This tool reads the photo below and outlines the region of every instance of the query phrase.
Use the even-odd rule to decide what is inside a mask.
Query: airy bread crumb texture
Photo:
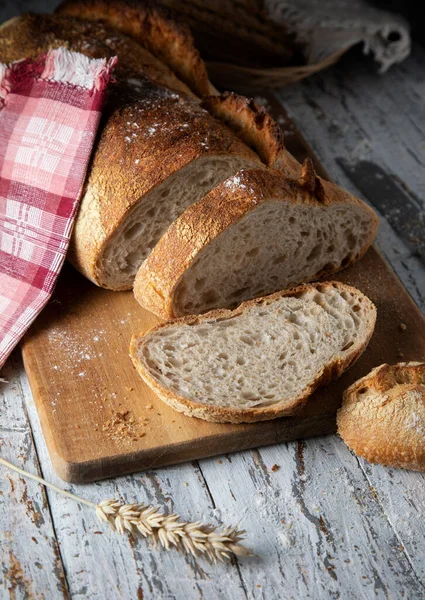
[[[132,358],[141,375],[167,403],[187,414],[215,421],[243,422],[268,419],[293,412],[319,385],[336,377],[358,357],[366,345],[373,331],[376,317],[375,307],[367,297],[354,288],[338,283],[322,283],[298,288],[258,300],[247,302],[234,311],[218,310],[199,317],[187,317],[159,326],[144,336],[132,338]]]
[[[279,201],[270,200],[249,213],[233,226],[225,231],[203,250],[182,277],[175,293],[174,314],[179,315],[199,313],[219,307],[229,307],[251,298],[262,296],[281,289],[288,289],[301,283],[320,278],[322,272],[335,272],[351,263],[354,257],[358,256],[371,236],[371,222],[369,216],[359,207],[344,204],[329,206],[324,211],[322,206],[286,204]]]
[[[200,157],[170,176],[144,196],[142,201],[138,202],[114,232],[99,259],[98,269],[102,276],[102,285],[116,289],[123,289],[131,287],[139,267],[147,257],[170,225],[190,205],[198,201],[219,183],[242,167],[252,164],[242,157],[229,157],[217,155]]]
[[[370,462],[401,468],[425,471],[425,363],[409,362],[390,366],[385,364],[375,368],[366,376],[354,383],[344,394],[343,403],[337,417],[338,432],[350,449]]]

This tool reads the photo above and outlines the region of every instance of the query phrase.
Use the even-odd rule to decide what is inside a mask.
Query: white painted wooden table
[[[159,552],[140,540],[136,544],[100,525],[91,511],[4,470],[0,470],[0,543],[1,547],[0,598],[53,600],[69,596],[74,599],[230,599],[340,599],[403,598],[411,600],[425,597],[425,479],[422,474],[372,466],[354,456],[335,435],[228,455],[88,485],[66,487],[95,502],[109,497],[158,504],[194,520],[238,525],[248,531],[248,543],[258,556],[216,567],[176,553]],[[341,167],[341,160],[369,159],[404,182],[416,197],[425,199],[425,48],[416,47],[410,59],[380,78],[371,63],[357,55],[347,57],[333,69],[280,93],[281,100],[334,179],[361,196]],[[0,455],[62,486],[53,472],[18,350],[3,370],[8,383],[0,385]],[[382,212],[378,244],[420,307],[425,310],[425,266],[395,233]],[[20,11],[52,9],[54,2],[23,2],[0,5],[0,21]],[[380,212],[381,198],[368,198]]]

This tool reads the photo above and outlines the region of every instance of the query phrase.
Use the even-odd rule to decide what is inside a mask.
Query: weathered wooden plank
[[[0,521],[1,525],[0,544],[1,567],[0,574],[0,598],[50,600],[68,597],[66,582],[56,538],[44,491],[37,483],[25,480],[15,473],[0,466]],[[2,457],[33,473],[40,474],[38,461],[26,413],[19,379],[16,375],[16,369],[11,359],[1,373],[9,382],[0,384],[0,453]]]
[[[240,520],[240,526],[248,528],[248,539],[259,557],[240,564],[240,569],[249,598],[284,599],[312,598],[317,599],[340,598],[356,600],[362,598],[423,598],[425,590],[423,583],[411,569],[412,560],[405,549],[358,465],[357,460],[335,435],[298,442],[202,461],[202,469],[223,519]]]
[[[91,599],[114,600],[118,597],[154,599],[201,598],[214,600],[227,597],[237,600],[246,598],[237,566],[233,564],[210,565],[204,560],[196,561],[191,557],[174,552],[167,553],[154,548],[141,539],[134,542],[126,536],[120,536],[99,523],[94,513],[87,507],[74,504],[67,499],[48,491],[49,504],[66,571],[70,593],[73,599],[85,598],[88,594]],[[122,477],[89,485],[67,485],[67,489],[94,502],[113,497],[128,502],[138,501],[163,506],[193,521],[200,520],[216,524],[221,524],[221,513],[216,510],[197,463],[187,463],[170,468]],[[27,380],[23,372],[21,379],[33,432],[45,477],[60,486],[65,485],[55,474],[52,468]]]
[[[423,517],[425,510],[425,476],[421,473],[394,469],[368,463],[362,459],[357,459],[369,484],[373,490],[375,498],[379,502],[400,542],[416,576],[425,586],[425,525]]]

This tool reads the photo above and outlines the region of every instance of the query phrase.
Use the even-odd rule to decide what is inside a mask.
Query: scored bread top
[[[344,392],[342,406],[337,415],[338,432],[346,444],[358,455],[369,461],[402,468],[425,471],[425,363],[409,362],[392,365],[383,364],[374,369],[367,375],[357,381]]]
[[[176,293],[181,279],[211,243],[219,240],[221,234],[236,224],[262,204],[270,200],[283,203],[286,207],[295,205],[317,207],[323,210],[330,206],[344,205],[358,207],[370,223],[370,232],[365,243],[359,252],[349,257],[339,268],[346,267],[360,257],[372,243],[377,230],[377,220],[372,210],[360,200],[336,186],[329,184],[331,192],[319,200],[299,181],[283,177],[278,171],[267,169],[249,169],[240,172],[219,185],[200,201],[187,209],[170,227],[160,240],[151,254],[141,267],[135,279],[134,288],[135,297],[141,305],[164,318],[172,318],[181,315],[180,308],[176,303]],[[316,280],[339,269],[331,267],[315,276]],[[267,245],[275,242],[271,239],[258,241]],[[232,265],[223,265],[223,269],[228,269]],[[285,226],[291,229],[291,223],[287,222]],[[283,230],[279,235],[282,239],[285,234]]]
[[[71,17],[55,15],[36,15],[28,14],[16,18],[4,25],[0,39],[0,57],[2,62],[8,63],[25,58],[36,58],[50,49],[64,46],[73,51],[81,53],[91,58],[110,58],[118,54],[119,61],[115,69],[114,74],[119,81],[130,81],[136,76],[148,77],[157,83],[173,90],[187,94],[191,94],[190,88],[179,80],[169,68],[139,44],[129,37],[109,28],[100,22],[85,22]]]
[[[124,33],[135,39],[161,61],[172,69],[181,80],[185,82],[194,93],[200,97],[214,92],[214,88],[210,84],[204,62],[194,44],[192,35],[189,28],[186,24],[176,20],[166,7],[156,2],[149,1],[139,2],[135,0],[65,0],[55,11],[61,14],[71,16],[88,21],[103,21],[116,30]]]
[[[205,108],[216,118],[222,121],[232,129],[246,144],[257,152],[264,164],[277,169],[286,175],[297,178],[301,175],[301,164],[285,149],[283,132],[280,126],[264,107],[260,105],[252,99],[230,92],[226,92],[222,94],[205,97],[200,104]]]
[[[218,309],[200,316],[189,316],[156,326],[145,334],[133,337],[130,354],[141,376],[165,402],[188,415],[219,422],[250,422],[270,419],[295,413],[317,387],[335,379],[356,360],[366,346],[373,332],[376,318],[376,309],[370,300],[355,288],[336,282],[327,282],[313,285],[307,285],[243,303],[235,310]]]

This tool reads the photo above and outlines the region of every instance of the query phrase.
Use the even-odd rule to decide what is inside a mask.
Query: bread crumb
[[[223,462],[220,458],[218,461],[218,464],[222,464]]]
[[[404,357],[404,353],[400,350],[399,350],[397,355],[399,356],[397,357]]]
[[[271,471],[274,472],[278,471],[280,468],[280,466],[276,464],[275,464],[271,467]]]
[[[399,327],[401,331],[406,331],[407,329],[407,327],[405,323],[400,323]]]
[[[151,410],[153,407],[153,405],[151,404],[149,404],[145,406],[146,409]]]
[[[128,410],[123,411],[115,411],[112,418],[107,420],[102,427],[102,431],[112,440],[122,445],[126,445],[131,444],[146,435],[146,432],[141,429],[147,424],[136,419],[132,413]]]
[[[184,482],[184,484],[187,488],[189,486],[188,482]]]
[[[135,389],[134,388],[130,386],[125,386],[126,391],[131,392]]]

